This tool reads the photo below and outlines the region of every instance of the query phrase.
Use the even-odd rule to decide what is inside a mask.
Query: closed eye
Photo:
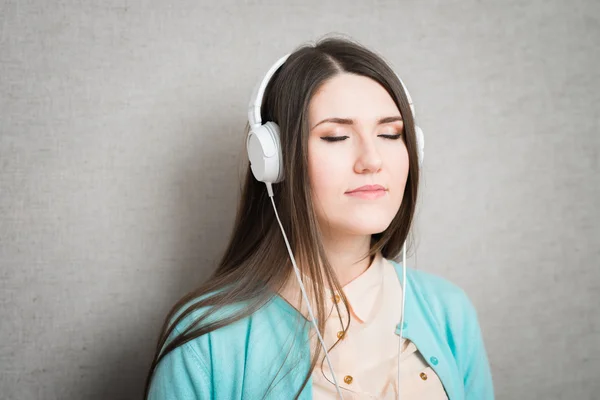
[[[395,140],[399,139],[402,135],[403,134],[392,134],[386,135],[388,134],[383,134],[378,136],[389,139]]]
[[[326,137],[321,137],[322,140],[329,142],[335,142],[342,141],[348,138],[350,136],[324,136]],[[397,134],[382,134],[377,136],[381,137],[386,138],[386,139],[395,140],[399,139],[402,135],[401,133]]]
[[[348,138],[348,136],[330,136],[326,137],[321,137],[322,140],[329,142],[333,142],[342,141]]]

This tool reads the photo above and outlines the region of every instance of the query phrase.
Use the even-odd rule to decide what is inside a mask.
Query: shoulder
[[[470,298],[462,288],[447,279],[435,274],[408,267],[406,268],[408,286],[406,294],[407,298],[407,307],[418,314],[420,318],[428,322],[428,328],[433,330],[435,337],[446,343],[454,358],[463,379],[465,399],[494,399],[494,391],[489,362],[485,348],[477,312]],[[401,275],[401,264],[392,262],[397,272]]]
[[[272,344],[272,340],[278,336],[289,334],[294,328],[296,323],[301,320],[300,316],[289,310],[284,300],[275,295],[265,302],[241,301],[220,307],[210,306],[197,307],[189,312],[185,311],[210,295],[208,294],[199,298],[189,301],[174,314],[170,321],[174,328],[167,341],[171,341],[175,336],[194,331],[201,327],[209,328],[210,332],[201,336],[197,336],[183,345],[181,350],[188,352],[205,361],[214,357],[228,354],[237,355],[246,351],[250,341],[255,345],[264,341],[265,346]],[[177,322],[177,317],[185,313],[185,317]]]
[[[236,332],[242,332],[249,323],[249,317],[243,318],[233,323],[227,324],[226,321],[230,320],[246,310],[250,305],[246,302],[240,302],[219,307],[212,305],[203,305],[202,302],[216,293],[208,293],[188,301],[179,307],[173,314],[169,320],[168,327],[172,327],[173,329],[168,338],[166,344],[170,342],[176,337],[181,335],[190,334],[195,337],[191,340],[182,345],[183,349],[199,355],[205,355],[208,350],[208,345],[209,335],[213,335],[217,332],[219,336],[228,336]],[[199,336],[193,333],[201,329],[207,329],[211,331],[207,334]],[[226,325],[218,328],[218,325]]]
[[[271,299],[261,306],[246,301],[228,305],[214,313],[216,307],[212,306],[198,308],[186,314],[185,318],[177,322],[167,342],[189,330],[193,332],[198,324],[204,328],[216,328],[205,334],[192,337],[166,355],[157,368],[152,391],[154,395],[151,399],[176,398],[235,398],[243,386],[244,391],[258,398],[264,387],[285,363],[285,371],[298,370],[298,362],[303,362],[307,353],[302,340],[295,341],[295,323],[301,320],[300,315],[296,316],[284,307],[283,300]],[[296,374],[290,374],[282,384],[283,388],[299,386]],[[231,376],[244,376],[249,373],[257,374],[253,380],[239,379],[231,379]],[[187,302],[174,317],[180,315],[196,301]],[[189,393],[207,393],[206,397],[185,397]],[[293,355],[287,352],[294,345]]]
[[[483,346],[476,343],[481,340],[481,330],[477,311],[472,301],[464,290],[456,284],[445,278],[432,273],[414,269],[409,267],[407,271],[407,279],[409,286],[407,290],[407,294],[413,302],[413,306],[418,307],[420,314],[434,326],[439,333],[439,337],[444,337],[452,352],[459,362],[463,359],[470,357],[475,349],[484,352]]]
[[[225,350],[227,354],[244,354],[244,333],[250,324],[247,318],[216,329],[208,333],[200,335],[196,332],[199,328],[206,329],[214,328],[214,324],[235,315],[246,306],[242,303],[227,306],[219,309],[213,306],[204,306],[198,303],[211,295],[207,294],[186,302],[177,308],[167,323],[167,328],[171,330],[160,351],[163,355],[154,372],[149,390],[149,400],[157,400],[169,398],[213,398],[215,380],[222,375],[219,370],[215,370],[215,359],[224,354]],[[181,340],[176,347],[170,349],[169,345],[176,339]]]
[[[408,268],[407,271],[409,283],[413,290],[417,290],[417,294],[421,296],[436,310],[447,310],[451,309],[455,312],[458,308],[469,312],[473,305],[465,290],[453,282],[441,276],[429,272]]]
[[[448,331],[461,331],[478,329],[478,323],[477,312],[473,303],[463,288],[448,279],[430,272],[415,269],[409,266],[406,269],[408,283],[407,294],[426,314],[433,317],[441,329]],[[401,264],[391,261],[398,273],[401,274]]]

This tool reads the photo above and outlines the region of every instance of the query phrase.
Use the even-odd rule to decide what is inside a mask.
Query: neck
[[[363,258],[368,252],[370,247],[371,235],[358,236],[354,235],[323,235],[323,245],[328,259],[342,287],[349,283],[359,276],[368,269],[372,262],[372,257]]]

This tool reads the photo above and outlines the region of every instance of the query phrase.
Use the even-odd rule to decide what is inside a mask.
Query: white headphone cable
[[[301,279],[300,274],[290,247],[288,240],[277,212],[277,210],[273,198],[272,184],[267,182],[267,190],[273,206],[276,218],[279,224],[288,252],[290,255],[296,276],[300,286],[304,301],[306,302],[311,319],[316,331],[317,335],[325,354],[336,388],[336,390],[341,400],[343,400],[343,396],[335,375],[324,341],[318,329],[314,315],[303,284]]]
[[[405,307],[406,281],[406,241],[403,245],[403,252],[402,267],[403,271],[402,288],[402,306],[400,326],[399,342],[397,362],[398,362],[397,379],[397,399],[400,400],[400,383],[401,373],[400,369],[401,363],[401,350],[403,342],[403,330],[405,311]]]

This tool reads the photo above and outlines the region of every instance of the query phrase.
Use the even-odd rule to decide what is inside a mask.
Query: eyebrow
[[[347,118],[340,118],[335,117],[331,118],[327,118],[319,122],[312,127],[311,130],[321,124],[326,123],[334,123],[346,125],[353,125],[355,122],[355,120]],[[399,121],[403,121],[402,116],[391,116],[385,117],[380,118],[377,122],[378,125]]]

